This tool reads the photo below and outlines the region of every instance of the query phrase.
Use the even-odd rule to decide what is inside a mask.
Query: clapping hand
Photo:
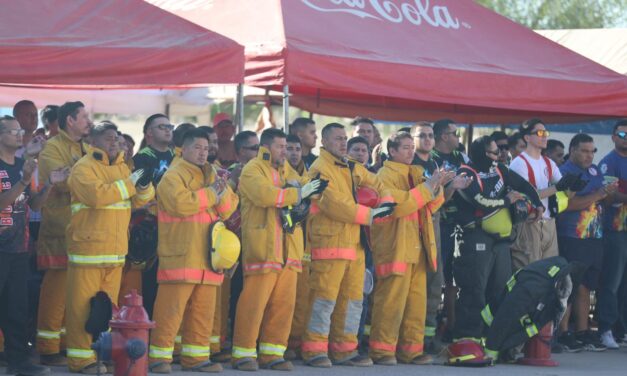
[[[27,157],[27,159],[30,158],[36,158],[43,149],[46,143],[46,139],[42,136],[36,136],[26,145],[25,149],[25,153]]]

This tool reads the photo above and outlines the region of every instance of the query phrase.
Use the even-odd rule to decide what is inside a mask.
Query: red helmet
[[[448,359],[448,365],[459,366],[478,367],[492,365],[492,359],[485,356],[485,354],[481,344],[469,339],[462,339],[449,345],[447,349],[449,358]]]
[[[356,195],[357,197],[357,202],[362,205],[372,208],[377,208],[379,201],[379,196],[377,192],[371,188],[367,187],[361,187],[357,189]]]

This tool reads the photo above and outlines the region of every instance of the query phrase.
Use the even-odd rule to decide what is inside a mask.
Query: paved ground
[[[401,365],[393,367],[377,366],[370,368],[335,367],[329,370],[322,370],[304,366],[298,362],[294,374],[308,376],[328,376],[333,375],[356,376],[390,376],[405,375],[409,376],[430,375],[444,376],[449,375],[487,376],[494,375],[521,376],[551,376],[566,375],[570,376],[585,375],[603,376],[610,375],[627,375],[627,348],[623,347],[619,350],[607,351],[600,353],[583,352],[578,354],[562,354],[554,355],[554,359],[560,362],[560,366],[553,368],[545,368],[514,365],[500,365],[484,368],[462,368],[439,365],[427,366],[415,366]],[[263,370],[258,372],[262,376],[282,375],[287,376],[285,372]],[[56,368],[52,371],[54,376],[72,375],[63,368]],[[177,365],[172,375],[177,376],[189,376],[189,372],[181,372]],[[226,376],[244,373],[226,369],[222,374]],[[4,374],[4,368],[0,372]]]

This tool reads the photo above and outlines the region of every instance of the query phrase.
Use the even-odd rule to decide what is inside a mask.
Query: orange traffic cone
[[[542,328],[539,333],[530,339],[526,344],[524,350],[525,357],[518,361],[519,364],[526,365],[548,367],[555,367],[559,365],[559,363],[551,358],[551,341],[553,329],[553,324],[549,323]]]

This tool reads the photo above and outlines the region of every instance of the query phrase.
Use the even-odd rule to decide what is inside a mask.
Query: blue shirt
[[[614,149],[600,161],[599,167],[604,176],[609,176],[619,178],[619,193],[627,194],[627,157],[621,157]],[[604,218],[604,228],[608,231],[618,231],[623,232],[627,231],[627,205],[620,203],[616,203],[606,208]]]
[[[575,211],[565,211],[560,214],[557,219],[557,234],[561,236],[582,239],[594,238],[599,239],[603,236],[602,216],[603,212],[602,205],[598,202],[594,202],[586,209]],[[576,196],[585,196],[594,192],[603,187],[603,175],[597,166],[593,164],[585,170],[580,168],[569,160],[560,167],[560,171],[564,177],[568,173],[577,175],[582,174],[582,179],[589,181],[584,189],[576,194]]]

